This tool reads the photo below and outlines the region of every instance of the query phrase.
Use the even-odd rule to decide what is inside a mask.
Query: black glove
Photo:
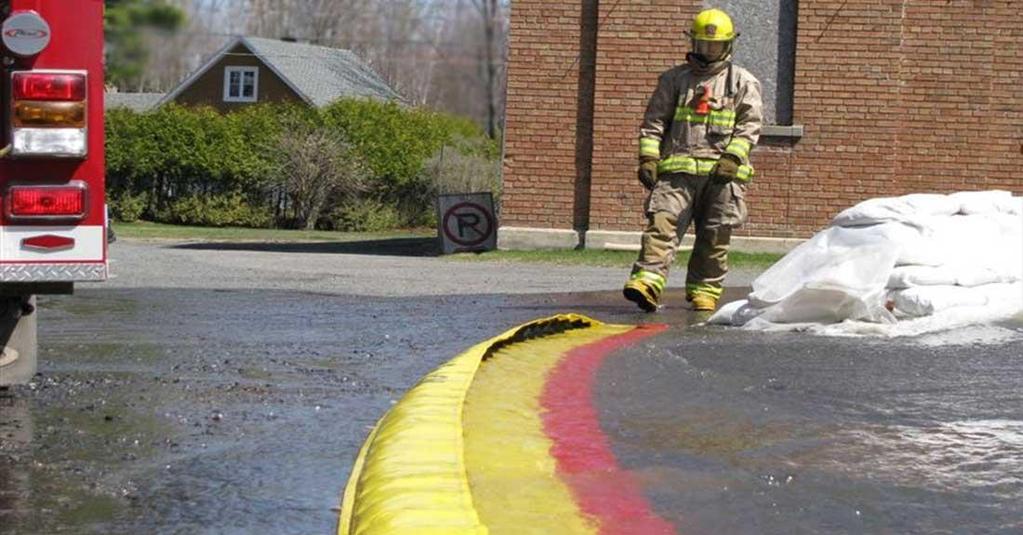
[[[638,174],[638,178],[639,180],[647,190],[652,190],[655,186],[658,179],[658,174],[657,167],[658,161],[655,159],[643,159],[640,163]]]
[[[738,179],[738,173],[740,162],[736,156],[729,154],[723,154],[713,168],[710,174],[711,181],[721,184],[727,184]]]

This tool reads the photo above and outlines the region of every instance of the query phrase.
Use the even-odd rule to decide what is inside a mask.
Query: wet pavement
[[[677,525],[679,533],[1023,533],[1023,350],[1023,317],[997,326],[966,328],[954,336],[945,334],[909,339],[820,338],[791,333],[768,334],[700,327],[667,333],[611,358],[600,372],[598,396],[605,431],[609,434],[621,463],[638,474],[658,513]]]
[[[556,297],[428,297],[397,299],[249,291],[214,292],[155,290],[86,290],[71,298],[48,298],[42,305],[41,333],[43,364],[35,383],[1,394],[0,439],[0,532],[27,533],[53,532],[328,533],[334,526],[340,493],[355,455],[371,425],[424,374],[476,342],[548,312]]]
[[[689,325],[699,321],[678,305],[652,317],[635,312],[618,296],[619,270],[593,270],[579,276],[569,268],[544,268],[555,284],[533,281],[530,294],[518,294],[495,281],[511,281],[521,269],[515,265],[472,266],[478,280],[454,291],[428,281],[460,266],[435,259],[400,259],[410,291],[401,296],[329,287],[316,263],[338,262],[351,271],[389,259],[346,256],[345,252],[233,251],[124,244],[115,257],[130,273],[106,286],[84,287],[76,296],[41,300],[41,373],[31,385],[0,392],[0,533],[331,533],[336,522],[338,497],[369,426],[420,377],[469,346],[533,318],[573,311],[614,323],[668,322],[674,329],[606,361],[597,393],[604,426],[624,467],[636,471],[661,515],[677,523],[682,533],[919,532],[1011,532],[1023,529],[1023,395],[1019,337],[1023,322],[1010,323],[970,338],[888,341],[757,334]],[[275,279],[262,287],[256,264],[282,273],[293,267],[299,282],[290,286]],[[139,276],[141,268],[162,273],[157,280]],[[668,303],[681,303],[679,290],[670,291]],[[180,263],[189,254],[198,268]]]
[[[523,322],[559,311],[568,304],[551,289],[582,290],[620,285],[625,270],[469,263],[417,256],[406,248],[363,247],[363,256],[313,243],[294,251],[292,245],[142,243],[122,241],[112,247],[114,279],[103,285],[81,286],[76,295],[40,299],[40,373],[31,385],[0,391],[0,533],[330,533],[335,527],[340,492],[369,427],[419,378],[469,346]],[[584,291],[570,297],[594,305],[592,312],[623,310]],[[506,287],[534,293],[525,295],[496,294]]]

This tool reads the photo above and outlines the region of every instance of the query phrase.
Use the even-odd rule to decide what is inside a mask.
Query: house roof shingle
[[[226,54],[239,45],[243,45],[258,57],[303,99],[311,105],[322,107],[344,97],[360,97],[403,102],[404,98],[392,88],[364,61],[352,51],[302,43],[253,37],[236,37],[229,42],[204,65],[164,97],[160,103],[172,102],[182,92],[205,74]]]
[[[314,105],[319,107],[327,105],[342,97],[366,97],[384,100],[402,100],[401,96],[395,91],[367,64],[352,51],[307,44],[252,37],[245,37],[240,40],[253,52],[285,78]]]

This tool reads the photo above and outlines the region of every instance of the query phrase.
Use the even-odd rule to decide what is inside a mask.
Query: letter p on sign
[[[488,193],[466,194],[442,195],[438,197],[438,232],[442,245],[442,254],[449,254],[461,252],[476,252],[496,249],[497,225],[494,214],[492,194]]]

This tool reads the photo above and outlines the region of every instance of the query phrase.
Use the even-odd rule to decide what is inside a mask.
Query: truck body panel
[[[0,160],[0,199],[8,204],[9,188],[14,185],[65,185],[78,181],[87,187],[85,218],[71,222],[65,220],[16,222],[7,217],[7,210],[0,210],[0,283],[103,281],[107,276],[107,256],[105,191],[103,38],[103,0],[10,0],[11,15],[25,11],[33,11],[41,16],[50,27],[49,44],[38,56],[23,58],[4,53],[10,63],[3,69],[3,146],[11,144],[12,100],[12,74],[19,71],[85,73],[87,82],[86,120],[87,130],[87,154],[84,158],[32,157],[7,157]]]

